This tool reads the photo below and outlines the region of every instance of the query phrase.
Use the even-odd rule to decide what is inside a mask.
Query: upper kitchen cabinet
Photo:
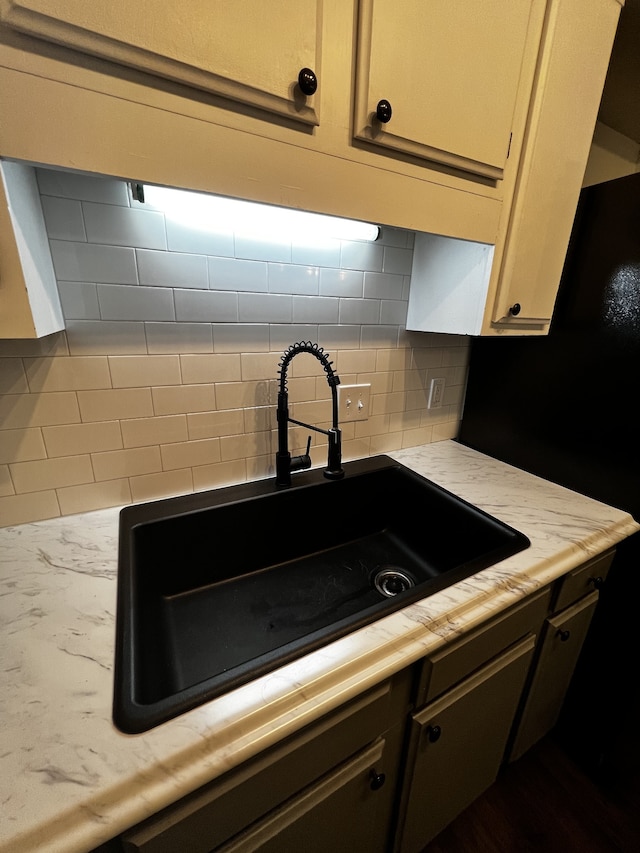
[[[623,0],[548,0],[532,85],[521,131],[515,134],[505,173],[505,189],[498,232],[493,245],[467,245],[440,235],[417,235],[410,295],[407,329],[473,335],[544,334],[548,332],[585,170],[612,46]]]
[[[524,53],[532,4],[531,0],[484,0],[480,3],[455,0],[360,0],[359,13],[354,136],[358,139],[494,180],[502,179],[509,150],[513,116]]]
[[[281,0],[276,4],[255,0],[244,0],[240,5],[234,0],[183,0],[179,4],[168,0],[115,0],[109,3],[95,3],[84,0],[8,0],[3,7],[2,19],[10,28],[200,89],[308,125],[317,125],[319,121],[315,95],[320,71],[320,46],[322,23],[322,0]]]
[[[0,143],[0,155],[6,159],[214,193],[417,231],[407,329],[477,335],[545,334],[549,328],[621,6],[624,0],[339,0],[283,0],[279,3],[188,0],[184,3],[65,0],[0,0]]]

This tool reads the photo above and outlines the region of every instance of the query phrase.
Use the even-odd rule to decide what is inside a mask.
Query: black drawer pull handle
[[[604,579],[600,576],[599,576],[589,578],[589,583],[593,584],[593,586],[596,590],[600,590],[604,587],[605,583]]]
[[[570,638],[571,635],[569,630],[566,630],[558,629],[557,634],[561,642],[567,642]]]

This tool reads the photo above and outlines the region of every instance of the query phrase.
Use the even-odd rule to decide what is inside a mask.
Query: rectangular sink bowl
[[[529,546],[527,537],[386,456],[346,463],[344,480],[325,480],[320,469],[296,474],[291,489],[277,489],[271,479],[129,507],[121,511],[119,552],[114,703],[114,722],[125,733],[143,732],[401,608],[453,584]]]

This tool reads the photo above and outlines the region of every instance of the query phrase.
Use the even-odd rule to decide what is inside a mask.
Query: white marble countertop
[[[2,663],[0,690],[0,851],[54,853],[88,851],[424,655],[454,635],[473,626],[640,529],[630,515],[523,472],[448,440],[389,455],[526,534],[532,542],[528,549],[444,591],[412,605],[203,706],[138,736],[124,735],[114,727],[111,718],[119,509],[100,511],[0,530],[0,644]]]

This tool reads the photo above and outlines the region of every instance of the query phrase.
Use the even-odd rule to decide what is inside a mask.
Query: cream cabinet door
[[[221,96],[308,124],[318,124],[317,97],[304,95],[297,82],[300,70],[308,68],[319,78],[322,0],[279,0],[278,4],[255,0],[184,0],[178,3],[167,0],[112,0],[108,2],[89,2],[85,0],[1,0],[1,21],[16,30],[214,93]]]
[[[355,126],[354,134],[357,138],[494,179],[502,178],[510,142],[511,127],[531,7],[531,0],[366,0],[360,0],[359,9]]]
[[[524,708],[516,732],[509,759],[515,760],[552,729],[558,718],[598,601],[598,592],[594,591],[570,607],[547,620],[540,654]]]
[[[494,782],[502,760],[508,736],[533,654],[535,638],[529,635],[412,717],[408,764],[402,808],[406,810],[399,853],[417,853],[477,797]]]

